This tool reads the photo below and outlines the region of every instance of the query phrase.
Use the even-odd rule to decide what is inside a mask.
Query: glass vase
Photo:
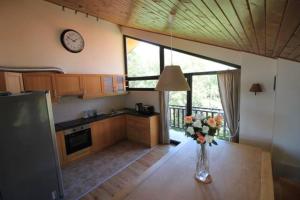
[[[209,163],[208,152],[208,148],[207,143],[203,144],[197,144],[197,163],[196,168],[195,179],[199,181],[207,184],[212,182],[211,176],[209,170]]]

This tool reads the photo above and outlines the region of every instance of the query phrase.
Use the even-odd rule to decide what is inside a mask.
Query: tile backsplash
[[[54,103],[53,106],[53,111],[54,119],[55,123],[57,123],[71,120],[81,118],[84,111],[89,110],[96,110],[99,112],[105,112],[103,113],[111,112],[112,108],[113,109],[115,110],[124,108],[126,106],[125,101],[126,96],[116,96],[112,97],[105,97],[96,99],[86,100],[81,99],[76,97],[64,97],[58,102],[60,103]]]

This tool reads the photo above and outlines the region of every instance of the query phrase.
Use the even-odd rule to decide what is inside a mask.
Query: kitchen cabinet
[[[72,96],[70,95],[82,96],[83,94],[83,88],[80,79],[81,75],[79,74],[55,74],[55,83],[57,94],[58,97],[65,96]]]
[[[83,90],[83,98],[87,99],[100,97],[103,96],[101,84],[101,75],[81,75],[81,83]]]
[[[27,91],[50,91],[52,101],[54,101],[54,103],[57,99],[55,98],[57,97],[55,85],[54,74],[52,73],[41,73],[36,72],[32,73],[23,73],[23,75],[24,89]]]
[[[114,92],[118,94],[121,94],[126,92],[125,81],[125,76],[121,75],[114,75]]]
[[[102,90],[104,94],[104,95],[108,96],[110,95],[114,95],[114,79],[113,75],[101,75],[102,89]]]
[[[24,90],[23,84],[23,80],[22,75],[21,73],[7,72],[0,72],[0,91],[7,91],[13,93],[18,93]]]
[[[112,128],[113,142],[115,143],[120,141],[126,139],[126,117],[125,115],[121,115],[119,116],[118,116],[111,118],[112,122]]]
[[[126,138],[125,115],[120,115],[122,116],[118,116],[99,121],[92,123],[91,127],[92,129],[92,141],[93,145],[92,146],[92,150],[93,152],[97,152],[118,142]]]
[[[135,116],[131,115],[127,115],[126,118],[126,129],[127,137],[129,140],[143,144],[149,147],[152,147],[158,144],[159,130],[159,116],[157,115],[146,117]]]

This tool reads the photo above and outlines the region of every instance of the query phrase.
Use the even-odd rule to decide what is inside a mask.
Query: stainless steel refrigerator
[[[33,92],[6,96],[0,96],[0,200],[50,200],[63,199],[63,194],[62,179],[57,152],[54,126],[52,108],[49,92]]]

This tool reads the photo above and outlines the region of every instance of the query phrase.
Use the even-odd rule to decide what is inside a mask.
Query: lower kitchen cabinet
[[[94,122],[90,124],[91,129],[92,145],[88,147],[71,154],[67,155],[64,132],[60,131],[56,133],[57,146],[60,162],[62,167],[70,162],[74,161],[100,151],[122,140],[126,139],[143,144],[149,147],[152,147],[158,144],[159,126],[159,116],[157,115],[152,116],[148,117],[135,116],[126,114],[128,115],[121,115],[117,116]]]
[[[152,147],[158,144],[159,136],[159,116],[157,115],[146,117],[135,116],[131,115],[127,115],[126,120],[126,129],[127,137],[129,140],[143,144],[149,147]]]
[[[92,148],[93,152],[96,152],[101,150],[116,143],[117,142],[126,139],[126,132],[125,116],[121,115],[96,122],[92,123],[92,144],[93,142]]]

